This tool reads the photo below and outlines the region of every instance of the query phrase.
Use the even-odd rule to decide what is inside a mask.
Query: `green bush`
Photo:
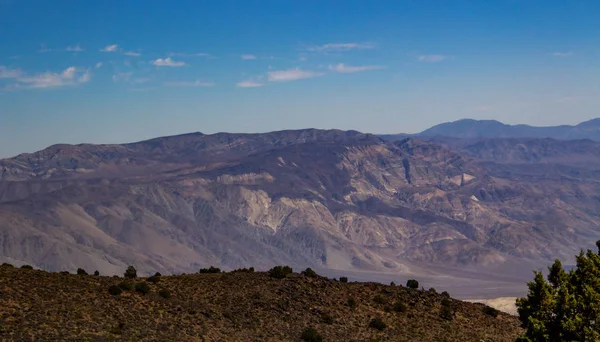
[[[450,298],[446,298],[446,297],[442,299],[441,304],[443,306],[447,307],[451,307],[452,303],[452,300]]]
[[[162,276],[161,273],[157,272],[153,275],[156,277],[161,277]]]
[[[449,306],[442,306],[440,312],[440,317],[446,320],[452,320],[454,316],[454,312],[453,309]]]
[[[407,310],[407,306],[404,302],[400,301],[396,301],[394,304],[393,309],[395,312],[406,312]]]
[[[313,278],[318,277],[318,275],[315,271],[310,268],[307,268],[307,269],[301,272],[301,274],[307,277]]]
[[[94,276],[99,276],[100,274],[98,270],[97,269],[94,273]]]
[[[124,281],[122,282],[120,282],[117,286],[124,291],[130,291],[134,288],[133,287],[132,283]]]
[[[30,265],[25,264],[27,265],[23,265],[22,264],[21,269],[26,269],[31,270],[34,268]]]
[[[450,298],[450,294],[446,291],[444,291],[440,294],[445,297]]]
[[[395,282],[392,281],[390,284],[391,287],[392,285],[392,287],[396,286]]]
[[[482,311],[483,311],[483,313],[490,316],[495,318],[499,315],[499,311],[496,309],[489,306],[485,306]]]
[[[380,331],[384,330],[387,326],[385,322],[383,321],[381,317],[377,317],[373,319],[372,319],[369,324],[369,327],[376,329]]]
[[[212,273],[220,273],[221,271],[220,269],[212,266],[208,267],[210,268],[203,268],[199,270],[199,273],[203,274]]]
[[[357,302],[354,298],[350,297],[352,298],[348,298],[347,302],[347,306],[353,309],[357,307]]]
[[[159,282],[160,281],[160,277],[155,275],[150,277],[147,280],[147,281],[152,283],[155,284]]]
[[[288,266],[276,266],[274,267],[268,271],[269,276],[278,279],[282,279],[293,272],[292,268]]]
[[[88,275],[88,273],[83,269],[82,268],[78,268],[76,272],[79,275]]]
[[[11,264],[7,263],[4,263],[0,266],[4,267],[11,268],[15,267]]]
[[[321,321],[326,324],[333,324],[335,320],[334,319],[332,315],[328,313],[323,313],[321,316]]]
[[[348,278],[346,277],[341,277],[340,276],[339,281],[343,283],[348,283]]]
[[[135,291],[144,295],[148,294],[150,292],[150,288],[148,284],[145,282],[140,282],[135,285]]]
[[[236,273],[251,273],[255,272],[254,266],[249,268],[243,268],[237,269],[231,272]]]
[[[305,328],[303,332],[302,331],[301,339],[306,342],[321,342],[323,341],[323,337],[318,333],[316,329],[309,327],[310,328]]]
[[[385,304],[387,303],[387,299],[382,295],[381,294],[377,294],[373,299],[375,303],[380,304]]]
[[[126,270],[124,274],[124,277],[127,278],[135,278],[137,277],[137,273],[136,269],[132,266],[129,266]]]
[[[167,299],[169,299],[171,296],[170,292],[166,289],[161,289],[158,294],[159,294],[160,297]]]
[[[409,288],[414,289],[418,289],[419,287],[419,283],[418,281],[414,279],[410,279],[409,281],[408,279],[406,286]]]
[[[110,286],[108,290],[109,294],[114,295],[112,296],[117,296],[121,294],[122,293],[122,289],[119,286],[113,285],[111,286]]]

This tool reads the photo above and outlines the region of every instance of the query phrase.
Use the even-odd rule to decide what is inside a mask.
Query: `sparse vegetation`
[[[83,269],[82,268],[78,268],[76,272],[79,275],[88,275],[87,271],[86,271]]]
[[[111,295],[116,296],[120,295],[122,293],[122,289],[120,287],[115,285],[111,285],[108,289],[108,291]]]
[[[213,266],[208,267],[210,268],[203,268],[199,270],[199,273],[202,274],[219,273],[221,272],[220,268],[217,268]]]
[[[270,277],[278,279],[282,279],[293,272],[292,268],[288,266],[276,266],[274,267],[268,271],[268,273]]]
[[[170,292],[168,291],[170,290],[165,289],[161,289],[158,293],[160,297],[167,299],[169,299],[171,296]]]
[[[135,285],[135,291],[144,295],[148,294],[150,292],[150,288],[148,284],[145,282],[140,282]]]
[[[454,312],[451,299],[444,297],[441,302],[441,306],[440,313],[439,312],[440,317],[446,320],[452,320],[454,317]]]
[[[407,281],[406,287],[413,289],[418,289],[419,287],[419,283],[418,281],[414,279],[411,279]]]
[[[132,283],[125,281],[121,282],[117,285],[117,286],[124,291],[129,291],[133,290],[134,287]]]
[[[487,315],[495,318],[499,315],[499,311],[498,310],[494,308],[489,306],[485,306],[482,311],[483,311],[483,313]]]
[[[335,320],[334,319],[332,315],[326,312],[321,315],[321,322],[325,324],[333,324]]]
[[[129,266],[126,270],[124,274],[124,277],[127,278],[136,278],[137,276],[137,271],[133,266]]]
[[[156,275],[149,277],[147,280],[147,281],[152,283],[155,284],[159,282],[160,280],[160,276],[157,276]]]
[[[26,269],[31,270],[34,268],[30,265],[25,264],[27,265],[23,265],[22,264],[21,269]]]
[[[100,274],[98,270],[97,269],[94,273],[94,276],[99,276]]]
[[[232,271],[232,273],[251,273],[255,272],[254,266],[249,268],[243,268],[237,269]]]
[[[391,287],[396,286],[395,282],[393,280],[390,284],[390,286],[393,286]]]
[[[0,266],[4,267],[8,267],[13,268],[14,266],[12,264],[8,263],[4,263]]]
[[[380,331],[384,330],[387,326],[386,324],[381,317],[377,317],[373,319],[372,319],[369,324],[369,327],[376,329]]]
[[[347,306],[351,308],[352,309],[356,308],[357,307],[357,303],[356,299],[353,298],[353,297],[349,297],[351,298],[348,298],[347,302]]]
[[[339,280],[341,283],[348,283],[348,278],[346,277],[340,277]]]
[[[407,311],[407,307],[405,303],[401,301],[398,301],[394,303],[393,310],[396,312],[405,312]]]
[[[382,295],[381,294],[377,294],[374,298],[373,301],[378,304],[382,304],[382,305],[387,303],[387,299]]]
[[[162,276],[161,273],[157,272],[153,275],[156,277],[161,277]]]
[[[307,277],[312,278],[318,277],[318,275],[313,269],[309,268],[308,268],[307,269],[301,272],[301,274]]]
[[[323,337],[319,334],[315,328],[310,327],[305,329],[304,329],[303,333],[302,331],[301,339],[306,342],[321,342],[323,341]]]

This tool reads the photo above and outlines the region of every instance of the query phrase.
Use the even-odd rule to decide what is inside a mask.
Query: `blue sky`
[[[600,116],[600,1],[528,0],[416,1],[250,1],[130,1],[0,0],[0,158],[34,151],[56,143],[115,143],[188,132],[259,132],[310,127],[352,129],[377,133],[417,132],[438,123],[467,117],[540,125],[573,124]]]

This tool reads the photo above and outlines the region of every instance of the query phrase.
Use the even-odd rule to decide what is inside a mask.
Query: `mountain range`
[[[532,271],[559,257],[568,261],[579,248],[590,246],[600,237],[600,143],[590,140],[566,140],[567,134],[556,137],[504,137],[508,134],[477,128],[497,125],[460,122],[437,126],[416,137],[384,137],[352,131],[305,129],[256,134],[186,134],[127,144],[99,145],[55,145],[41,151],[0,160],[0,260],[18,264],[27,263],[46,270],[98,269],[103,274],[120,274],[127,265],[135,265],[142,274],[191,272],[211,264],[226,269],[253,266],[263,270],[277,264],[310,266],[327,274],[341,273],[356,278],[379,280],[418,277],[426,284],[442,288],[470,286],[468,293],[511,295],[522,290]],[[596,119],[567,129],[587,131],[591,138]],[[509,131],[518,126],[499,125]],[[507,291],[498,293],[503,284]]]

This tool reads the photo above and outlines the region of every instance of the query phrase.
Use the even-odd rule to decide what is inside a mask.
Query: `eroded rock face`
[[[475,267],[524,260],[544,263],[557,257],[568,257],[600,236],[600,201],[596,200],[600,189],[597,172],[561,164],[530,164],[543,169],[533,172],[527,166],[480,161],[476,155],[413,139],[388,142],[357,132],[302,130],[247,135],[231,134],[194,134],[123,145],[103,145],[55,146],[43,151],[0,161],[3,174],[0,184],[0,258],[22,261],[52,270],[99,269],[103,274],[120,271],[126,265],[133,264],[142,272],[189,272],[210,264],[227,268],[288,264],[348,270],[364,270],[386,272],[420,272],[426,264]]]

